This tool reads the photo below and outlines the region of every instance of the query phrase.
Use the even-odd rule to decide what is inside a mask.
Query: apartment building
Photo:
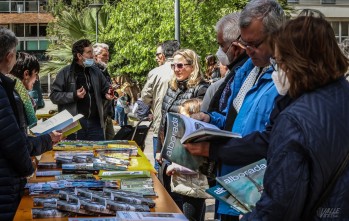
[[[293,6],[296,10],[309,9],[315,9],[321,11],[325,15],[327,20],[330,22],[335,32],[338,43],[342,43],[345,39],[349,39],[349,32],[348,34],[349,26],[349,0],[288,0],[288,5]]]
[[[47,33],[46,29],[48,23],[54,20],[53,16],[45,11],[47,2],[46,0],[25,0],[21,1],[5,0],[0,0],[0,26],[6,27],[10,29],[15,33],[19,40],[19,43],[17,47],[17,51],[25,51],[36,55],[38,59],[42,61],[46,60],[44,53],[48,47],[49,43],[49,39],[47,37]]]

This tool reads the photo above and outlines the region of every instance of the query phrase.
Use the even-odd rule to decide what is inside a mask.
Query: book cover
[[[53,131],[53,130],[62,131],[66,133],[71,129],[77,129],[78,126],[76,124],[72,126],[69,126],[73,123],[77,121],[84,116],[80,114],[73,116],[66,110],[65,110],[63,111],[40,123],[39,123],[34,127],[30,129],[32,133],[36,135],[47,134]],[[70,134],[66,134],[64,135],[68,135]],[[65,130],[63,129],[68,128]]]
[[[181,213],[171,213],[151,212],[132,212],[122,211],[118,211],[117,213],[117,217],[121,219],[123,221],[141,221],[145,220],[152,221],[188,221],[188,219]]]
[[[227,204],[237,211],[241,213],[242,214],[244,214],[248,212],[248,209],[243,205],[235,198],[225,189],[220,185],[218,183],[218,185],[211,187],[205,191],[216,199],[222,202]]]
[[[186,126],[184,121],[182,115],[177,114],[173,113],[167,113],[167,129],[166,136],[164,140],[164,144],[162,149],[161,156],[170,162],[174,162],[178,164],[188,168],[195,171],[198,171],[200,166],[201,166],[207,162],[207,158],[200,156],[195,156],[189,153],[184,147],[181,141],[181,137],[182,138],[186,132]]]
[[[265,171],[267,167],[266,159],[261,160],[241,168],[230,173],[224,176],[218,177],[216,179],[218,183],[219,183],[232,195],[243,205],[250,211],[254,208],[256,203],[260,198],[263,191],[263,180]]]

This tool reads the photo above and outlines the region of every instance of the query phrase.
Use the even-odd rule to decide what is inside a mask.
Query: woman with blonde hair
[[[175,52],[173,56],[173,62],[171,66],[174,75],[172,79],[169,83],[169,87],[163,100],[162,107],[162,119],[159,130],[159,139],[157,152],[160,152],[162,147],[166,131],[166,114],[169,112],[179,113],[180,106],[187,100],[197,98],[202,100],[209,85],[203,78],[201,72],[198,55],[192,49],[182,49]],[[179,194],[172,193],[170,185],[170,177],[165,174],[167,165],[171,162],[162,163],[162,173],[160,172],[159,176],[162,176],[164,185],[167,190],[186,216],[192,220],[203,220],[204,216],[205,200],[201,198],[194,198],[196,202],[193,204],[190,203],[191,199],[185,198]],[[194,209],[191,207],[195,204]]]

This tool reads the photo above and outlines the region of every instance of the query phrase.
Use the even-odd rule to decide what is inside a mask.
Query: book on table
[[[231,132],[222,130],[214,125],[193,119],[180,114],[174,113],[167,113],[167,129],[163,147],[161,154],[165,159],[183,166],[198,172],[199,167],[205,164],[207,160],[205,157],[198,156],[194,156],[187,151],[182,144],[196,142],[211,141],[219,139],[229,139],[235,137],[240,137],[240,136]]]
[[[58,131],[62,131],[63,135],[67,136],[81,129],[81,126],[78,120],[84,116],[81,114],[75,115],[77,116],[73,116],[66,110],[63,111],[40,123],[39,123],[34,127],[29,130],[35,135],[49,134],[50,133],[55,130]]]
[[[226,175],[220,177],[216,177],[217,182],[226,190],[233,196],[234,200],[238,201],[238,205],[231,204],[228,202],[231,205],[238,211],[242,213],[246,213],[246,211],[251,212],[257,202],[260,198],[262,194],[263,190],[263,180],[267,164],[265,159],[261,159],[263,160],[258,161],[234,171]],[[240,207],[243,206],[243,208]]]

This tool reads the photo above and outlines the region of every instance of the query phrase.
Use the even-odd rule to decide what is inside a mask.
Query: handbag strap
[[[338,169],[337,170],[335,174],[331,177],[330,181],[317,202],[312,208],[310,211],[309,216],[309,218],[315,214],[316,214],[317,209],[322,205],[324,201],[328,199],[329,195],[331,192],[338,179],[342,174],[348,163],[349,159],[349,151],[348,153]],[[304,219],[307,220],[311,220],[309,219]]]

